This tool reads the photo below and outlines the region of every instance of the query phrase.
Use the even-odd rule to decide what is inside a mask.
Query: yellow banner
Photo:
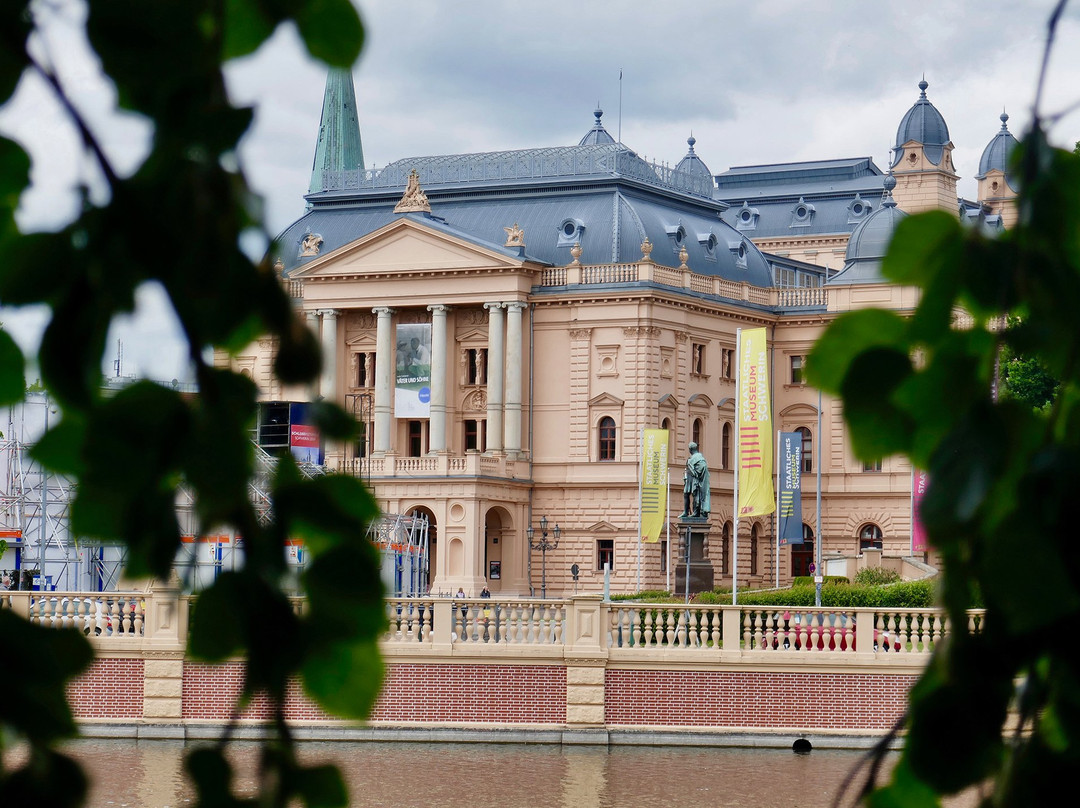
[[[643,442],[641,478],[641,536],[643,541],[656,543],[659,539],[667,516],[668,460],[668,430],[660,429],[644,429]]]
[[[766,328],[741,330],[738,363],[738,423],[739,427],[738,452],[738,517],[772,514],[775,508],[772,468],[773,443],[772,436],[773,427],[770,406]]]

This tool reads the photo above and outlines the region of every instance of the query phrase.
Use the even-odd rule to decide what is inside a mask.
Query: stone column
[[[489,311],[489,327],[487,373],[487,452],[503,452],[503,434],[504,354],[504,342],[503,303],[485,303],[483,307]]]
[[[447,420],[447,317],[448,307],[440,304],[426,307],[432,314],[431,379],[431,389],[429,435],[429,445],[431,453],[441,453],[447,450],[446,424]]]
[[[337,339],[337,323],[338,311],[330,309],[324,309],[316,312],[322,316],[321,345],[323,361],[322,375],[320,381],[320,394],[325,401],[336,401]]]
[[[507,327],[505,369],[505,450],[509,456],[515,457],[520,454],[522,447],[522,373],[523,360],[522,313],[528,304],[524,302],[511,302],[506,304],[507,312]]]
[[[374,424],[373,454],[377,456],[385,455],[390,449],[390,434],[393,390],[391,385],[392,373],[395,366],[395,358],[393,354],[392,325],[393,309],[386,307],[377,307],[372,309],[377,316],[374,406],[373,408]]]
[[[320,340],[320,329],[318,312],[315,310],[308,310],[304,312],[306,323],[308,328],[314,336],[316,340]],[[307,398],[312,401],[316,399],[320,392],[319,387],[321,379],[319,380],[314,380],[307,385]]]

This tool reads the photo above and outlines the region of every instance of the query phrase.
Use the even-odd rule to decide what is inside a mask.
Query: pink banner
[[[925,553],[931,549],[925,529],[920,515],[922,502],[928,483],[928,474],[924,471],[916,470],[913,475],[912,498],[912,553]]]

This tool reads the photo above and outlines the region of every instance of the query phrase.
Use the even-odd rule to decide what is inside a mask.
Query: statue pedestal
[[[680,517],[678,524],[678,552],[674,568],[673,595],[686,597],[688,585],[690,594],[711,590],[714,585],[714,575],[712,565],[708,558],[708,537],[711,527],[707,517]],[[689,562],[687,552],[687,543],[689,543]]]

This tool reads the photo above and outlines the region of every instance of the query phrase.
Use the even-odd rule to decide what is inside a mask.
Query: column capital
[[[489,302],[483,304],[483,308],[490,311],[504,308],[506,304],[499,302]]]
[[[394,309],[389,307],[374,307],[370,310],[374,313],[381,316],[388,316],[394,314]]]
[[[508,310],[513,310],[522,311],[527,308],[528,308],[529,304],[523,301],[512,301],[504,304]]]
[[[319,309],[315,312],[323,317],[333,319],[337,318],[340,314],[339,310],[333,309]]]
[[[434,304],[426,307],[427,310],[434,313],[441,313],[445,314],[451,310],[451,307],[443,304]]]

